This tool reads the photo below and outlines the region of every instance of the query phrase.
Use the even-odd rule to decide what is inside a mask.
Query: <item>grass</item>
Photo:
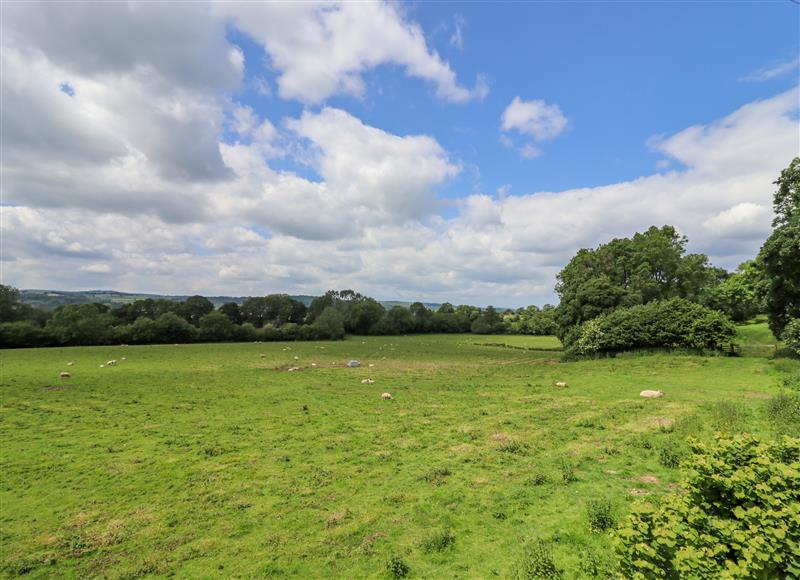
[[[686,436],[710,437],[715,429],[746,430],[771,437],[798,427],[772,418],[796,416],[794,403],[769,403],[781,391],[779,370],[796,372],[800,363],[760,357],[696,357],[663,354],[563,363],[558,352],[533,349],[554,347],[555,338],[452,335],[442,336],[351,338],[342,342],[141,346],[14,350],[0,351],[0,474],[0,557],[3,575],[118,578],[140,575],[350,577],[510,577],[527,559],[524,547],[545,542],[554,564],[568,578],[586,576],[587,563],[605,567],[610,547],[608,532],[594,533],[587,519],[591,499],[602,498],[622,517],[634,500],[668,493],[681,476],[671,461],[682,452]],[[664,389],[663,399],[640,399],[641,389]],[[112,357],[120,361],[118,367],[98,367]],[[360,368],[343,367],[353,357],[363,362]],[[58,379],[68,369],[72,378]]]

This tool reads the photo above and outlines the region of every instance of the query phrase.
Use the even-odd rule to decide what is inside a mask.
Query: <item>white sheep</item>
[[[563,388],[567,387],[567,383],[562,381],[558,381],[560,382],[556,382],[555,385],[556,387]]]
[[[385,393],[382,393],[381,398],[383,400],[392,400],[393,398],[391,394],[387,392],[383,392]]]
[[[117,361],[116,359],[112,359],[112,360],[107,361],[106,366],[115,366],[117,365]]]
[[[361,384],[365,384],[369,385],[374,384],[374,380],[370,379],[371,378],[367,378],[362,380],[361,379]]]
[[[71,376],[70,372],[62,371],[59,376],[63,379],[64,378],[70,378]]]
[[[640,397],[651,398],[659,398],[664,396],[664,392],[660,390],[644,390],[640,392]]]
[[[73,361],[69,361],[67,364],[67,366],[73,366],[74,364],[74,362]]]

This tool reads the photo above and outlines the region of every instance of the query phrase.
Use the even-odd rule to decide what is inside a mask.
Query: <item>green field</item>
[[[769,421],[764,410],[769,399],[780,391],[781,371],[799,369],[800,362],[769,358],[757,348],[738,358],[656,354],[564,363],[552,337],[431,335],[412,337],[353,337],[338,343],[329,342],[61,348],[2,351],[0,385],[2,574],[56,577],[171,575],[182,577],[386,577],[389,557],[400,555],[417,578],[510,576],[528,537],[553,540],[556,560],[571,579],[586,576],[579,564],[591,551],[601,563],[610,559],[610,536],[589,531],[585,506],[589,499],[609,498],[621,517],[632,501],[670,492],[680,479],[680,470],[662,465],[664,454],[682,455],[687,435],[706,438],[718,431],[748,431],[771,437],[798,427]],[[769,344],[772,339],[762,324],[744,328],[749,345]],[[641,389],[663,389],[663,399],[640,399]],[[362,361],[360,369],[343,366],[352,357]],[[99,367],[112,357],[120,361],[117,367]]]

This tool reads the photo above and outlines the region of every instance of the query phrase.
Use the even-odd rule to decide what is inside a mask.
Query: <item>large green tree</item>
[[[765,276],[767,282],[766,299],[770,327],[776,336],[780,336],[787,325],[792,319],[800,318],[800,158],[795,158],[782,172],[775,184],[778,186],[774,196],[773,205],[775,216],[773,224],[774,230],[761,249],[759,257],[763,263]]]
[[[594,249],[581,249],[559,274],[556,290],[560,298],[558,313],[559,336],[563,338],[570,328],[617,308],[647,303],[654,300],[682,297],[697,301],[713,274],[706,256],[701,254],[686,254],[687,239],[671,226],[653,227],[642,233],[637,233],[631,238],[615,239]]]

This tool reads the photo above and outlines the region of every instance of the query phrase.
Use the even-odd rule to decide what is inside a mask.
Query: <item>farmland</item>
[[[674,354],[622,355],[615,358],[562,362],[553,337],[450,335],[354,337],[338,342],[314,342],[80,347],[2,351],[0,384],[2,573],[6,575],[77,577],[100,575],[114,578],[140,575],[215,576],[386,577],[389,558],[403,559],[414,578],[510,576],[528,538],[552,540],[555,559],[569,577],[588,577],[585,561],[610,566],[610,535],[590,531],[586,512],[589,499],[608,499],[618,520],[633,502],[674,491],[681,472],[663,459],[686,454],[686,437],[710,438],[714,432],[751,432],[771,438],[798,428],[769,418],[765,409],[787,371],[800,370],[799,362],[771,357],[775,347],[764,323],[740,328],[746,356],[729,358]],[[667,396],[653,400],[639,398],[641,389],[662,389]],[[344,366],[350,358],[362,361],[359,369]],[[114,358],[118,366],[99,366]]]

